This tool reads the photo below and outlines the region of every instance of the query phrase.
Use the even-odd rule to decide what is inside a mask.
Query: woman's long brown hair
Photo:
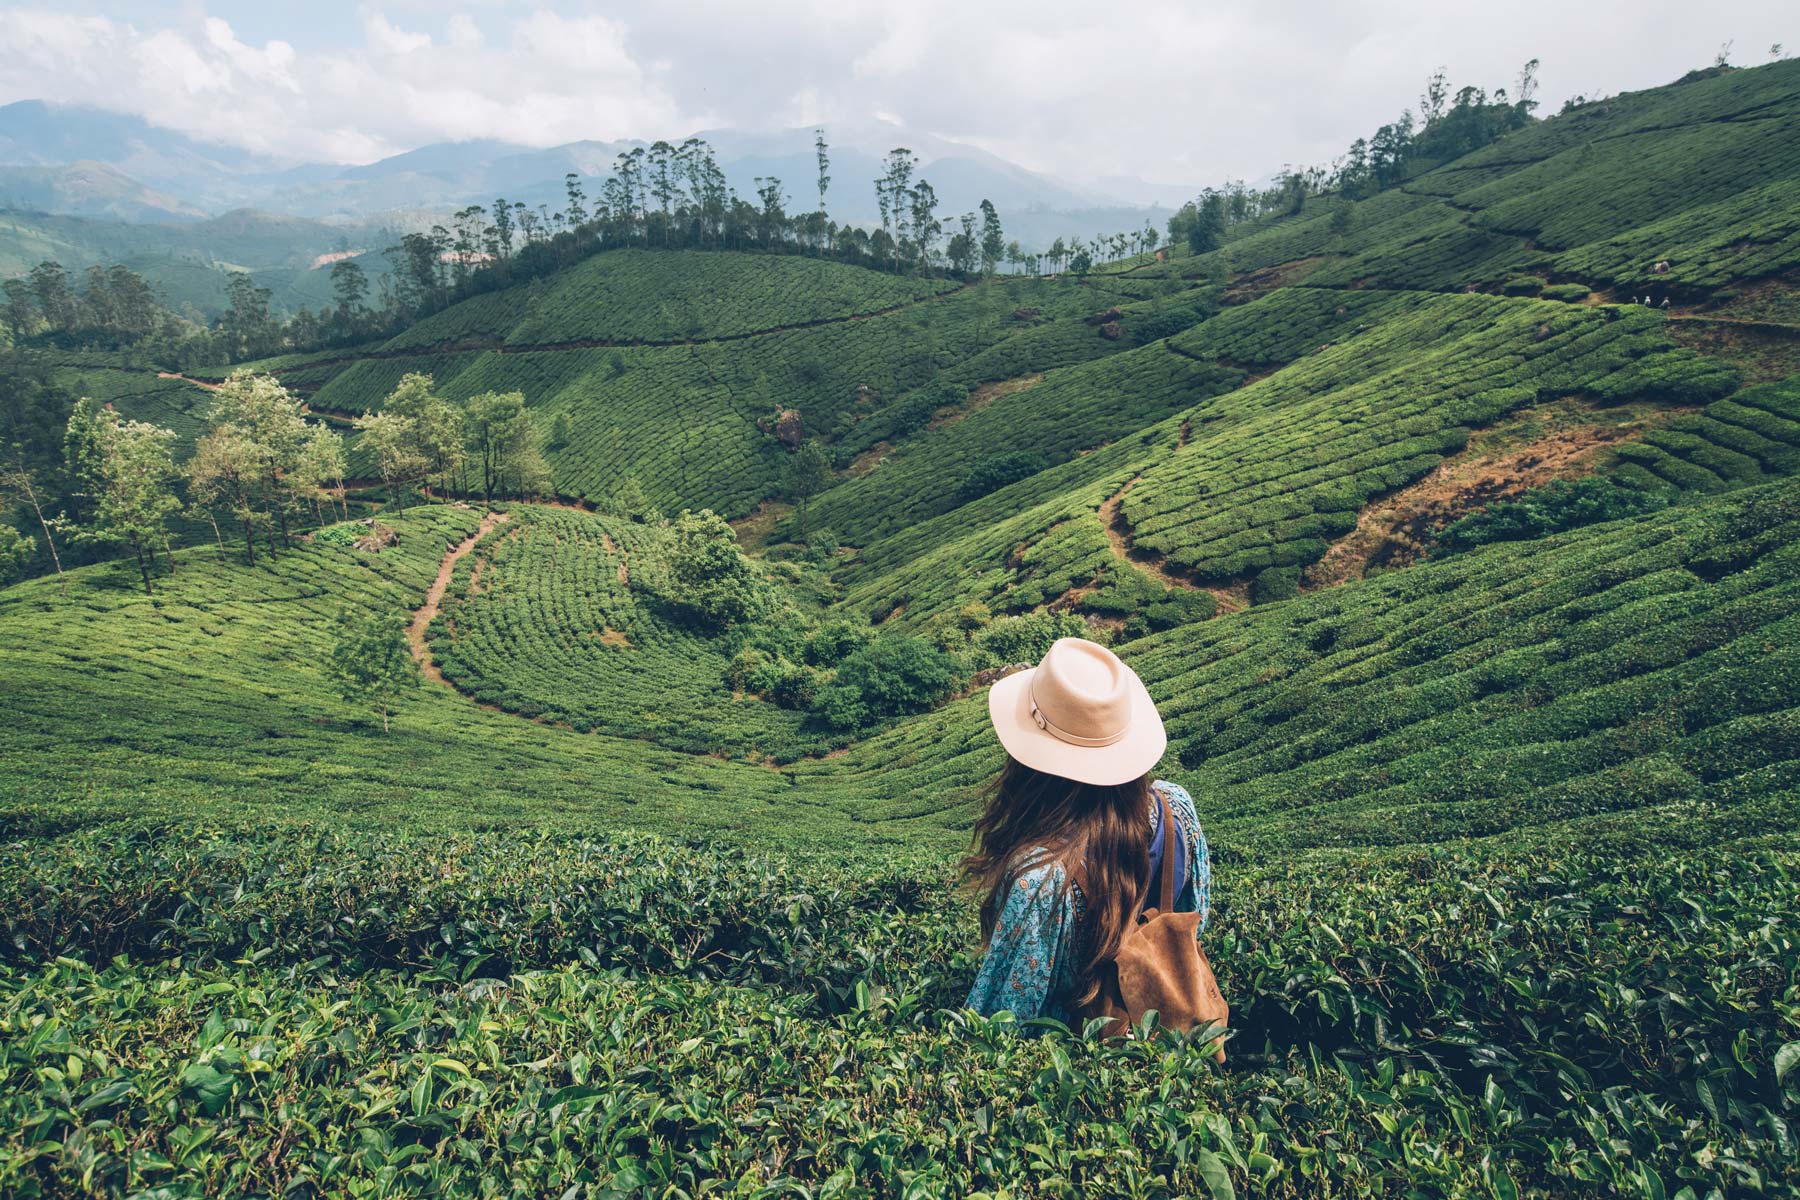
[[[969,891],[981,896],[980,921],[984,946],[990,942],[1008,889],[1019,874],[1050,862],[1061,862],[1067,879],[1079,862],[1085,878],[1083,924],[1075,954],[1075,994],[1067,1000],[1076,1007],[1086,1004],[1098,992],[1097,967],[1115,953],[1134,915],[1133,906],[1149,874],[1150,775],[1116,786],[1093,786],[1036,770],[1010,758],[985,793],[985,808],[975,826],[973,848],[960,866]]]

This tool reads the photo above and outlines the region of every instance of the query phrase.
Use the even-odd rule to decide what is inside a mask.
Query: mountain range
[[[593,182],[609,173],[617,155],[648,142],[583,140],[545,148],[492,139],[434,143],[362,165],[298,162],[202,141],[133,116],[96,108],[23,100],[0,107],[0,204],[64,214],[141,221],[192,221],[241,207],[338,222],[441,212],[497,198],[561,207],[566,173],[574,172]],[[1158,222],[1193,189],[1114,177],[1097,186],[1076,184],[1041,175],[972,145],[874,121],[860,128],[831,129],[829,209],[836,219],[868,223],[878,219],[872,185],[890,148],[907,145],[920,160],[919,172],[937,188],[942,212],[954,216],[990,199],[1021,238],[1094,233]],[[717,129],[696,132],[711,145],[733,188],[749,197],[764,176],[783,179],[791,208],[811,208],[817,193],[812,129],[798,128],[770,133]]]

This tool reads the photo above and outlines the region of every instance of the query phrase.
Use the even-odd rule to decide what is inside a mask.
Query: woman
[[[986,956],[967,1003],[984,1016],[1006,1009],[1022,1019],[1044,1016],[1070,1023],[1073,1013],[1094,998],[1096,968],[1115,953],[1165,852],[1174,855],[1177,912],[1199,912],[1202,930],[1209,914],[1210,861],[1192,800],[1182,788],[1149,775],[1166,748],[1166,735],[1153,702],[1138,677],[1109,650],[1090,641],[1065,637],[1054,644],[1037,667],[999,680],[989,691],[990,718],[1009,759],[988,791],[986,809],[976,825],[974,850],[961,864],[969,886],[982,897],[980,916]],[[1161,828],[1164,800],[1178,834],[1170,839]]]

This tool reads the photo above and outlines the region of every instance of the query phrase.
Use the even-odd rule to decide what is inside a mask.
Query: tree
[[[344,501],[344,479],[346,460],[342,437],[336,432],[322,425],[313,425],[299,452],[293,476],[293,485],[299,493],[313,502],[316,518],[324,524],[332,499],[338,499],[342,516],[347,519],[348,513]]]
[[[436,393],[431,375],[416,372],[406,374],[382,404],[379,415],[391,419],[375,424],[377,441],[371,443],[382,465],[383,477],[391,489],[436,476],[441,489],[452,490],[468,460],[466,424],[463,411]],[[367,417],[358,419],[358,428],[363,428]]]
[[[708,508],[695,512],[683,510],[673,524],[674,540],[666,562],[667,580],[662,595],[666,602],[708,626],[720,629],[765,615],[772,603],[769,587],[737,545],[736,531],[721,517]]]
[[[403,507],[402,487],[423,474],[429,464],[417,449],[412,420],[395,413],[377,411],[355,419],[355,426],[361,434],[361,445],[372,453],[391,500],[397,508]]]
[[[76,301],[65,270],[58,262],[44,261],[32,269],[26,278],[44,320],[54,330],[73,330],[78,318]]]
[[[649,500],[636,476],[632,475],[624,478],[613,490],[607,502],[608,511],[642,524],[654,524],[660,522],[661,514]]]
[[[798,504],[802,539],[809,533],[809,502],[812,497],[827,487],[832,477],[831,458],[816,440],[808,440],[795,450],[787,462],[785,488],[788,496]]]
[[[821,127],[815,130],[815,151],[817,167],[817,181],[819,200],[819,213],[824,216],[826,210],[826,196],[831,177],[828,173],[829,166],[828,147]]]
[[[571,227],[579,227],[587,221],[588,215],[585,205],[585,196],[579,173],[571,171],[565,174],[564,182],[567,201],[565,215]]]
[[[5,587],[21,578],[35,554],[36,542],[34,538],[23,533],[10,524],[0,524],[0,587]]]
[[[268,346],[272,338],[273,323],[269,312],[270,290],[256,286],[249,272],[231,271],[228,285],[229,309],[219,324],[229,341],[228,351],[233,360],[255,357]]]
[[[566,412],[559,412],[551,422],[550,445],[558,447],[567,446],[572,437],[572,425],[569,416]]]
[[[1440,67],[1428,80],[1424,91],[1420,97],[1420,111],[1422,124],[1428,128],[1442,118],[1449,93],[1449,86],[1446,68]]]
[[[61,594],[67,596],[67,580],[61,565],[51,522],[44,514],[40,497],[40,489],[34,479],[34,473],[26,464],[22,447],[14,444],[11,459],[0,473],[0,489],[21,495],[30,506],[43,534],[55,570],[58,576]]]
[[[482,393],[468,400],[467,425],[469,451],[481,470],[484,499],[490,503],[495,492],[508,490],[508,483],[518,495],[535,495],[548,488],[550,477],[542,452],[543,440],[530,411],[526,408],[522,392]]]
[[[352,338],[361,327],[368,288],[368,281],[362,268],[352,259],[341,259],[332,266],[330,278],[335,303],[334,318],[341,337]]]
[[[177,474],[172,454],[175,432],[143,422],[123,420],[111,407],[97,408],[86,397],[76,403],[66,431],[69,465],[92,508],[91,526],[76,533],[79,541],[124,547],[135,556],[147,595],[154,595],[149,568],[157,549],[169,550],[168,522],[182,507],[172,487]],[[170,553],[167,566],[172,574],[175,566]]]
[[[216,542],[224,549],[213,508],[222,505],[242,524],[248,563],[255,565],[255,532],[258,519],[264,515],[257,502],[258,486],[261,477],[259,456],[253,444],[235,428],[214,428],[197,440],[194,452],[187,464],[189,499],[206,515],[214,530]]]
[[[1523,65],[1517,82],[1516,105],[1527,113],[1538,107],[1535,98],[1538,87],[1538,71],[1541,63],[1534,57]]]
[[[819,690],[813,706],[814,713],[824,724],[841,730],[859,727],[878,719],[922,711],[942,701],[953,692],[960,673],[955,658],[919,636],[881,637],[850,653],[838,666],[833,683]]]
[[[257,523],[267,527],[270,553],[275,553],[274,528],[279,528],[284,545],[290,536],[290,517],[315,495],[301,463],[304,450],[316,427],[305,419],[302,401],[271,376],[238,371],[215,391],[205,431],[189,464],[190,495],[206,504],[224,503],[244,526],[249,561],[254,562],[253,536]]]
[[[326,669],[346,701],[374,708],[381,714],[384,735],[390,731],[389,717],[391,705],[403,692],[420,686],[420,674],[408,644],[404,625],[398,617],[376,614],[358,617],[343,609],[337,617],[337,636]]]
[[[979,205],[982,220],[981,249],[983,273],[991,276],[995,272],[997,265],[1007,253],[1003,229],[995,207],[990,200],[983,199]]]

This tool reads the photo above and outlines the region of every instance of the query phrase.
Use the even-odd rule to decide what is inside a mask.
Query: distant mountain
[[[399,233],[378,223],[327,223],[302,217],[240,209],[202,220],[136,222],[0,208],[0,279],[22,275],[39,262],[53,258],[78,275],[90,267],[122,263],[147,278],[170,307],[216,317],[226,307],[227,271],[245,270],[270,291],[274,308],[290,314],[303,306],[315,309],[330,301],[329,259],[351,253],[372,277],[387,273],[388,263],[380,251],[397,240]]]
[[[206,211],[148,187],[107,164],[84,160],[61,166],[0,166],[0,207],[143,222],[200,220],[208,215]]]
[[[565,203],[564,175],[581,174],[591,192],[619,155],[647,142],[585,140],[542,149],[494,139],[430,144],[368,164],[351,166],[284,161],[194,139],[133,116],[31,100],[0,107],[0,164],[47,171],[83,169],[68,181],[0,169],[0,200],[55,213],[175,221],[246,206],[305,217],[351,221],[406,211],[413,223],[471,203],[489,204],[497,197],[558,209]],[[950,219],[989,198],[1000,211],[1010,235],[1032,244],[1060,236],[1140,226],[1146,218],[1160,223],[1171,208],[1169,193],[1128,186],[1082,187],[1056,180],[966,143],[871,122],[861,127],[829,129],[832,182],[827,201],[834,218],[866,224],[879,220],[872,187],[888,149],[908,145],[938,193],[941,214]],[[697,134],[711,144],[731,185],[746,198],[755,192],[758,177],[780,177],[794,210],[816,204],[816,166],[810,127],[771,132],[710,129]]]

